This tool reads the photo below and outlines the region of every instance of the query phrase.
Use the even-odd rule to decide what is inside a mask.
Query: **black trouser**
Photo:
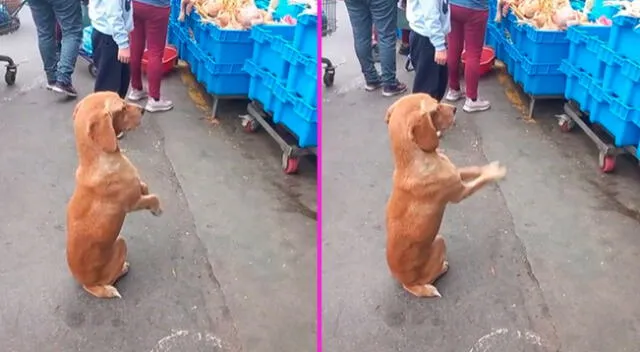
[[[97,76],[95,81],[94,92],[105,91],[110,91],[118,93],[120,97],[124,99],[127,93],[130,81],[130,69],[129,64],[122,63],[118,59],[118,47],[112,36],[104,34],[96,30],[93,30],[92,38],[93,54],[93,60],[97,70]]]
[[[428,94],[439,101],[443,99],[446,91],[448,80],[448,70],[446,65],[440,65],[434,62],[435,49],[428,37],[422,36],[412,31],[410,35],[410,59],[415,71],[413,89],[413,93],[424,93]]]

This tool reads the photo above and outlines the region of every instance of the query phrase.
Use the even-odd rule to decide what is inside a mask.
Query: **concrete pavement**
[[[508,177],[497,186],[488,187],[460,204],[448,206],[442,232],[447,241],[451,270],[437,283],[443,299],[417,299],[404,292],[389,275],[385,259],[384,211],[391,184],[392,164],[383,114],[394,99],[380,97],[380,92],[366,93],[355,56],[349,20],[342,2],[338,2],[338,31],[323,41],[324,55],[338,64],[335,87],[324,90],[323,133],[323,284],[324,350],[334,352],[360,351],[377,352],[401,351],[476,352],[558,351],[572,352],[599,351],[637,351],[640,310],[636,297],[640,287],[636,268],[640,252],[640,170],[633,160],[619,159],[616,175],[602,175],[597,168],[597,149],[580,131],[562,135],[552,115],[562,112],[558,103],[542,103],[534,122],[524,122],[517,108],[507,97],[514,97],[512,89],[498,83],[505,78],[494,74],[482,79],[480,92],[494,103],[490,111],[472,115],[460,111],[457,126],[444,137],[441,146],[452,160],[459,165],[479,165],[498,159],[508,167]],[[399,79],[411,84],[412,75],[399,68]],[[398,67],[403,67],[405,59],[399,60]]]
[[[61,102],[51,93],[45,91],[35,32],[27,7],[21,14],[23,25],[18,32],[0,38],[0,53],[10,54],[20,65],[16,87],[7,87],[0,81],[0,280],[0,334],[3,352],[117,351],[121,352],[274,351],[291,352],[312,351],[315,347],[316,264],[315,169],[311,160],[302,165],[299,176],[285,176],[280,169],[280,151],[265,133],[244,134],[236,115],[244,113],[245,103],[225,103],[219,116],[220,126],[209,123],[198,106],[206,103],[189,75],[172,74],[163,85],[164,94],[177,104],[172,112],[146,115],[142,126],[126,136],[121,145],[152,190],[161,196],[165,212],[159,219],[143,212],[128,215],[123,232],[128,241],[131,273],[117,284],[123,300],[97,300],[87,295],[71,278],[65,263],[65,205],[73,189],[76,158],[70,117],[75,102]],[[93,81],[81,59],[74,80],[81,95],[91,92]]]

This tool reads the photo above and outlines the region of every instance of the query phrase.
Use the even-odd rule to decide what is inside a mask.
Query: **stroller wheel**
[[[5,81],[7,85],[11,86],[15,84],[17,75],[17,68],[15,67],[13,68],[9,67],[8,66],[5,75]]]
[[[88,67],[89,72],[92,77],[95,78],[97,77],[97,68],[92,62]]]

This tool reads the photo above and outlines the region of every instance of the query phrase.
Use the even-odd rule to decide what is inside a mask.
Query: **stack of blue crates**
[[[613,16],[613,27],[578,26],[569,28],[568,37],[571,41],[569,57],[563,61],[561,69],[566,75],[568,80],[565,92],[566,98],[576,101],[584,112],[588,113],[590,121],[601,125],[612,135],[616,146],[640,146],[640,45],[640,30],[633,29],[640,23],[639,19],[622,16]]]
[[[317,86],[318,82],[317,65],[317,16],[308,14],[297,15],[297,25],[287,32],[270,32],[261,26],[254,27],[251,31],[251,37],[254,42],[253,57],[245,62],[245,70],[251,77],[249,89],[249,98],[255,101],[260,102],[264,110],[271,114],[275,123],[281,124],[297,136],[299,147],[311,147],[317,145]]]
[[[297,25],[280,24],[258,25],[249,30],[222,29],[213,24],[202,22],[199,15],[195,10],[181,22],[177,20],[180,8],[180,0],[172,0],[169,30],[169,42],[177,48],[180,58],[188,63],[193,74],[209,93],[218,96],[247,96],[251,99],[260,102],[265,110],[272,115],[274,123],[280,123],[296,135],[300,147],[317,146],[317,40],[316,36],[317,16],[302,13],[305,6],[284,1],[280,2],[273,15],[276,20],[288,15],[297,19]],[[256,0],[256,6],[264,9],[270,4],[267,0]]]

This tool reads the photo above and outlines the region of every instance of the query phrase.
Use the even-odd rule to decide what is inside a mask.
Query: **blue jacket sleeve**
[[[124,49],[129,48],[129,34],[125,27],[123,4],[121,0],[110,0],[102,2],[102,4],[107,7],[105,12],[107,13],[106,19],[109,24],[112,28],[112,35],[114,40],[118,46],[119,49]]]
[[[437,51],[441,51],[446,49],[446,40],[443,25],[440,20],[441,8],[443,5],[441,0],[419,0],[420,6],[425,15],[425,26],[429,34],[428,36],[431,42]]]

